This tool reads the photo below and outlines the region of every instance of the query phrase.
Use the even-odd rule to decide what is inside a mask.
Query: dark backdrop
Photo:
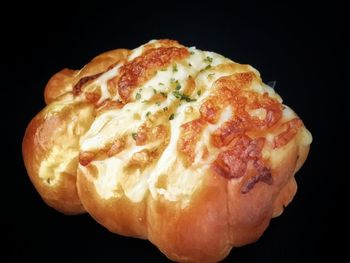
[[[2,43],[2,102],[3,106],[1,128],[5,144],[2,154],[4,172],[1,190],[3,195],[2,206],[3,231],[1,235],[5,242],[5,259],[11,262],[19,259],[44,261],[129,262],[140,261],[167,262],[166,258],[148,241],[124,237],[110,233],[87,215],[70,217],[62,215],[44,204],[28,179],[21,156],[21,142],[26,126],[32,117],[44,106],[43,89],[50,76],[64,67],[79,69],[94,56],[104,51],[122,47],[132,49],[152,39],[159,38],[175,39],[186,45],[217,52],[238,62],[251,64],[259,70],[264,81],[277,80],[276,88],[286,104],[293,108],[300,116],[313,135],[314,139],[308,160],[296,176],[299,188],[294,200],[280,217],[273,220],[264,235],[257,243],[233,250],[224,262],[319,262],[328,255],[335,259],[341,251],[341,242],[334,234],[342,235],[344,229],[335,227],[345,223],[343,212],[347,207],[337,209],[340,187],[345,181],[341,167],[345,162],[346,136],[347,132],[346,123],[349,118],[341,115],[346,111],[345,62],[346,8],[333,1],[327,4],[283,3],[261,3],[233,1],[229,4],[218,1],[184,2],[165,0],[157,3],[152,1],[142,4],[131,1],[105,3],[101,1],[73,3],[56,2],[36,5],[15,3],[2,9],[1,25]]]

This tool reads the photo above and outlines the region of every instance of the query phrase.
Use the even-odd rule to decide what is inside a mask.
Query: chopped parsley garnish
[[[169,118],[169,120],[173,120],[175,116],[173,115],[175,114],[171,114]]]
[[[214,58],[209,57],[208,55],[204,60],[204,62],[211,63],[212,63],[213,59]]]
[[[210,73],[212,74],[208,74],[208,77],[211,77],[215,75],[215,73]]]
[[[153,88],[154,95],[155,94],[157,93],[157,90]]]
[[[161,102],[156,102],[156,105],[159,106],[160,106]]]
[[[140,93],[136,93],[136,98],[135,96],[136,100],[142,99],[141,98],[141,94]]]
[[[189,65],[187,66],[192,67],[192,64],[190,63],[187,64]]]
[[[142,100],[141,103],[146,103],[150,101],[147,100]]]
[[[174,91],[173,93],[174,97],[175,97],[181,100],[185,100],[187,102],[191,102],[196,101],[196,99],[192,99],[186,95],[182,94],[178,91]]]
[[[209,64],[204,68],[199,71],[202,72],[203,72],[203,71],[211,68],[211,65]]]
[[[192,99],[186,96],[183,96],[184,100],[187,102],[195,102],[196,100],[197,99]]]
[[[201,94],[201,90],[198,90],[197,93],[198,96],[202,95]]]
[[[178,82],[177,81],[175,89],[178,90],[182,89],[181,88],[181,84]]]
[[[164,83],[160,82],[159,81],[159,85],[164,86]]]
[[[132,137],[135,141],[137,138],[137,133],[133,132],[132,135]]]
[[[174,64],[172,68],[173,73],[174,72],[177,72],[178,71],[177,64]]]
[[[164,107],[163,110],[163,111],[167,111],[168,109],[168,107]]]
[[[173,94],[176,98],[181,99],[182,98],[182,94],[180,92],[176,91],[174,91]]]
[[[162,68],[161,71],[166,71],[167,69],[166,68]]]
[[[195,52],[194,51],[190,51],[190,53],[192,56]]]
[[[173,78],[170,79],[171,86],[177,90],[180,90],[181,89],[181,85],[178,80],[176,80]]]
[[[149,110],[146,114],[146,117],[148,117],[151,113]]]

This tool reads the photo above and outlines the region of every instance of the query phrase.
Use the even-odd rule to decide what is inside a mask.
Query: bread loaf
[[[105,53],[95,58],[79,71],[65,69],[54,75],[45,87],[45,100],[47,105],[29,124],[23,140],[23,157],[29,176],[39,193],[47,204],[66,214],[77,214],[86,211],[99,223],[114,233],[151,240],[169,259],[184,262],[212,262],[222,260],[232,249],[255,241],[260,237],[272,218],[280,215],[296,193],[297,185],[294,176],[306,159],[312,139],[311,135],[294,111],[282,103],[280,96],[270,87],[262,82],[258,71],[249,65],[242,65],[213,52],[202,51],[193,47],[188,48],[172,40],[154,40],[133,50],[119,49]]]

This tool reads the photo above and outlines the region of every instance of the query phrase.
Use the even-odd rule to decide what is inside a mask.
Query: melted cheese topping
[[[225,107],[221,113],[218,121],[214,124],[209,124],[205,127],[195,148],[195,159],[191,166],[185,167],[178,153],[178,142],[181,135],[181,126],[185,123],[197,119],[200,115],[199,109],[203,103],[211,95],[213,84],[220,78],[234,74],[251,71],[259,77],[258,71],[248,65],[241,65],[213,52],[202,51],[192,47],[188,49],[190,56],[159,70],[146,81],[138,86],[132,91],[129,102],[120,109],[115,109],[104,112],[97,117],[86,134],[80,138],[80,148],[82,152],[99,152],[121,137],[125,142],[125,147],[115,155],[100,159],[93,160],[90,164],[97,168],[97,177],[89,177],[93,182],[100,197],[107,199],[125,194],[128,198],[135,202],[141,201],[148,191],[155,198],[162,196],[171,201],[182,200],[182,205],[186,206],[192,194],[200,184],[203,176],[219,153],[219,149],[212,146],[210,142],[211,134],[236,113],[230,106]],[[161,123],[165,125],[169,124],[169,141],[152,140],[138,146],[134,137],[138,135],[138,129],[144,124],[151,127],[161,118],[165,119]],[[112,69],[103,74],[91,83],[100,87],[101,92],[100,103],[107,99],[120,100],[118,93],[113,99],[108,90],[108,80],[117,76],[122,65],[118,64]],[[255,81],[249,89],[261,94],[267,93],[269,97],[283,102],[273,89],[259,81]],[[146,166],[134,165],[129,163],[137,153],[146,152],[147,158],[154,158],[148,154],[155,150],[162,149],[153,161],[147,161]],[[156,41],[152,41],[132,51],[127,60],[129,62],[142,55],[147,48],[157,48],[163,44]],[[268,113],[263,109],[253,109],[249,114],[258,118],[263,118]],[[283,112],[284,119],[290,119],[297,116],[286,106]],[[207,159],[201,158],[206,148],[210,153]],[[86,167],[80,165],[79,169],[86,175]],[[311,143],[310,135],[306,135],[305,143]],[[267,134],[267,140],[273,140],[273,134]],[[193,80],[192,89],[189,82]]]
[[[86,120],[91,118],[92,111],[90,107],[82,108],[70,115],[65,113],[65,107],[70,108],[72,104],[65,101],[53,102],[43,113],[46,118],[52,118],[55,114],[59,118],[68,118],[61,127],[56,128],[56,134],[54,134],[56,143],[46,152],[46,158],[41,161],[38,173],[40,178],[44,179],[44,182],[50,185],[54,185],[58,183],[62,173],[68,173],[72,175],[76,174],[78,160],[77,159],[79,151],[79,142],[78,138],[85,133],[88,125]],[[71,121],[77,119],[80,121]]]

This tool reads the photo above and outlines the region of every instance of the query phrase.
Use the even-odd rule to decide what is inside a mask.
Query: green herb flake
[[[195,52],[194,51],[190,51],[190,53],[192,56]]]
[[[175,116],[173,115],[175,114],[171,114],[169,118],[169,120],[173,120]]]
[[[197,99],[192,99],[186,96],[184,99],[186,102],[195,102],[196,100]]]
[[[173,73],[174,72],[177,72],[178,71],[177,64],[174,64],[172,68]]]
[[[132,135],[132,137],[135,141],[137,138],[137,133],[133,132]]]
[[[182,89],[181,88],[181,84],[178,82],[177,81],[175,89],[178,90]]]
[[[197,93],[198,96],[202,95],[201,94],[201,90],[198,90]]]
[[[192,64],[190,63],[187,64],[189,65],[187,66],[192,67]]]
[[[165,68],[163,68],[159,71],[166,71],[168,69]]]
[[[213,59],[214,58],[209,57],[208,55],[204,60],[204,62],[211,63],[212,63]]]
[[[196,101],[196,99],[192,99],[186,95],[184,94],[182,94],[178,91],[174,91],[173,93],[174,97],[175,97],[181,100],[185,100],[187,102],[191,102]]]
[[[156,105],[159,106],[160,106],[161,102],[156,102]]]
[[[175,78],[171,78],[170,81],[170,83],[174,83],[175,82]]]
[[[158,84],[162,86],[164,86],[164,83],[160,82]]]
[[[154,95],[155,94],[157,93],[157,90],[153,88]]]
[[[136,100],[142,99],[141,98],[141,94],[140,93],[136,93],[136,98],[135,96]]]
[[[211,77],[215,75],[215,73],[210,73],[212,74],[208,74],[208,77]]]
[[[163,111],[167,111],[168,109],[168,107],[164,107],[163,110]]]
[[[146,114],[146,117],[148,117],[151,113],[149,110]]]
[[[202,72],[206,70],[211,68],[211,65],[209,64],[204,68],[199,71]]]
[[[174,97],[179,98],[177,99],[182,99],[182,94],[180,92],[176,91],[173,92]]]

